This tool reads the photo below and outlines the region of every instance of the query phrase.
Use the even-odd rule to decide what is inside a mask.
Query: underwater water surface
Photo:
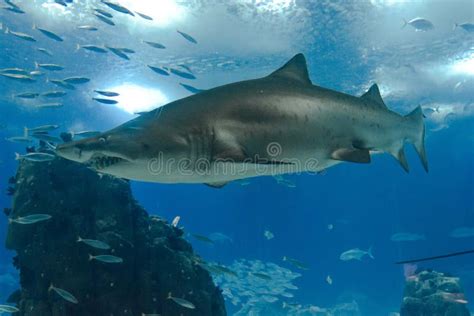
[[[430,269],[457,277],[464,294],[454,297],[441,293],[442,300],[474,310],[474,254],[403,265],[395,262],[474,249],[474,2],[469,0],[441,1],[363,0],[346,1],[250,0],[219,1],[215,0],[118,0],[111,2],[96,0],[2,0],[0,12],[0,203],[1,208],[12,208],[12,178],[22,160],[15,160],[15,152],[24,155],[26,146],[37,146],[44,133],[30,141],[31,131],[38,126],[59,125],[46,135],[57,138],[67,132],[77,140],[84,131],[106,131],[167,103],[225,84],[267,76],[300,52],[305,55],[309,76],[313,84],[359,97],[376,82],[384,102],[391,111],[405,115],[420,105],[424,113],[425,141],[429,172],[425,172],[416,151],[408,143],[405,148],[410,171],[406,173],[389,153],[373,153],[370,164],[344,162],[321,172],[254,177],[231,182],[219,189],[199,184],[173,184],[130,181],[133,196],[150,215],[157,215],[170,223],[179,215],[184,237],[208,265],[214,282],[222,291],[228,315],[398,315],[405,296],[405,285],[417,270]],[[1,246],[0,251],[0,304],[5,303],[12,292],[20,288],[19,273],[11,263],[16,253]],[[8,216],[0,216],[0,235],[4,245],[10,223]],[[352,249],[360,250],[361,260],[341,260],[341,254]],[[186,316],[200,311],[184,306],[189,302],[176,300]],[[74,179],[62,185],[74,187]],[[107,96],[96,91],[117,92]],[[112,18],[96,10],[109,12]]]

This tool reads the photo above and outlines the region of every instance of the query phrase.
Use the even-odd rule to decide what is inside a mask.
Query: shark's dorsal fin
[[[269,75],[268,77],[277,77],[289,79],[298,81],[305,84],[313,84],[309,78],[307,67],[306,60],[303,54],[299,53],[291,59],[283,66]]]
[[[377,84],[373,84],[366,93],[363,94],[360,98],[364,100],[369,101],[372,103],[384,108],[387,108],[380,94],[379,88],[378,88]]]

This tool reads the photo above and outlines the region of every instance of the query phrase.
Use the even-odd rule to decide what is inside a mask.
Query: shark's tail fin
[[[368,256],[372,259],[375,259],[373,255],[373,248],[371,245],[367,251]]]
[[[408,23],[405,18],[404,20],[403,18],[403,24],[401,28],[402,28],[402,29],[406,27]]]
[[[422,164],[426,172],[428,172],[428,165],[424,143],[425,133],[424,117],[423,112],[421,106],[416,107],[412,112],[405,116],[405,121],[406,119],[409,123],[413,132],[407,139],[413,144],[418,154]]]

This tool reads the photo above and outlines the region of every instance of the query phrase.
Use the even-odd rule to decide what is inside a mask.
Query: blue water
[[[393,263],[399,260],[441,254],[474,248],[474,237],[453,238],[449,235],[456,227],[474,227],[474,133],[473,99],[474,83],[474,34],[459,28],[452,30],[453,23],[474,22],[474,3],[466,0],[433,3],[393,1],[301,1],[281,0],[220,2],[208,1],[165,1],[161,11],[147,1],[117,1],[153,16],[156,12],[158,22],[147,22],[116,14],[116,27],[103,25],[87,13],[100,1],[76,1],[67,8],[44,1],[13,1],[27,12],[20,15],[1,9],[0,68],[18,67],[34,70],[34,62],[62,64],[66,69],[58,73],[47,72],[33,84],[20,83],[0,77],[0,123],[7,126],[0,130],[0,189],[5,193],[8,179],[16,170],[15,152],[24,152],[24,145],[8,142],[4,138],[22,135],[24,125],[31,127],[47,124],[61,124],[61,130],[106,130],[134,117],[133,112],[147,110],[190,94],[180,86],[179,82],[205,89],[231,82],[263,76],[280,66],[299,51],[305,53],[312,83],[352,94],[360,94],[374,82],[379,84],[385,101],[390,109],[405,115],[419,104],[425,109],[427,129],[426,142],[430,171],[425,173],[414,150],[406,146],[411,172],[407,175],[389,154],[374,155],[371,163],[366,165],[346,163],[334,167],[319,175],[285,175],[296,187],[281,185],[272,177],[254,178],[247,186],[237,182],[216,190],[202,185],[131,183],[134,195],[147,211],[170,220],[179,215],[186,232],[204,235],[219,232],[231,237],[234,242],[209,245],[188,237],[196,252],[206,259],[228,265],[241,258],[270,262],[299,271],[281,260],[283,256],[297,258],[310,268],[293,282],[299,287],[291,301],[325,307],[356,300],[363,315],[386,315],[399,309],[403,297],[404,277],[402,267]],[[32,102],[12,98],[12,94],[33,91],[61,90],[44,80],[85,75],[91,82],[67,93],[61,109],[32,109]],[[460,276],[470,308],[474,310],[474,261],[472,255],[429,262],[419,265]],[[0,303],[17,287],[17,276],[11,266],[12,253],[0,248]],[[76,49],[77,43],[123,46],[137,50],[126,62],[110,53],[103,55]],[[160,76],[147,69],[147,64],[188,65],[197,76],[196,80]],[[115,88],[126,94],[129,89],[132,96],[121,98],[118,106],[99,104],[92,100],[92,90]],[[353,248],[367,249],[372,246],[375,259],[345,262],[338,259],[343,251]],[[411,25],[401,28],[403,19],[409,20],[418,16],[429,19],[436,27],[431,31],[416,31]],[[398,243],[389,240],[392,234],[405,231],[426,235],[426,240]],[[64,36],[64,42],[58,43],[31,29],[33,23]],[[38,42],[31,43],[4,33],[5,28],[34,35]],[[164,42],[168,49],[158,50],[141,43],[141,39]],[[198,40],[197,45],[188,42],[176,33],[176,29],[186,31]],[[90,24],[100,27],[98,32],[79,31],[76,26]],[[0,215],[0,235],[3,241],[7,226],[7,219]],[[0,198],[0,207],[11,207],[11,199],[3,193]],[[51,58],[37,51],[37,47],[46,47],[55,55]],[[268,241],[264,236],[265,229],[276,236]],[[240,309],[228,302],[229,314]],[[328,275],[334,280],[332,286],[325,281]]]

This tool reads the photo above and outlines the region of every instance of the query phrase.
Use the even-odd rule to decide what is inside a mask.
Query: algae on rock
[[[423,270],[409,277],[408,278],[405,286],[403,302],[401,307],[400,316],[471,316],[466,305],[467,301],[465,300],[463,291],[460,284],[460,279],[440,272],[429,270]]]

